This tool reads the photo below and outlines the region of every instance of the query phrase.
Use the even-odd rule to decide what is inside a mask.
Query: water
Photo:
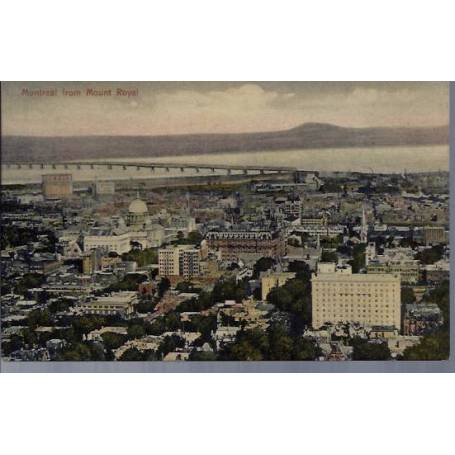
[[[419,146],[417,147],[387,147],[287,150],[259,152],[239,152],[203,155],[170,156],[155,158],[135,158],[117,159],[111,161],[132,162],[206,164],[230,164],[240,166],[244,165],[279,166],[286,166],[315,171],[348,171],[388,173],[413,172],[448,171],[449,167],[449,146]],[[140,178],[173,177],[199,175],[224,175],[227,171],[217,171],[213,174],[210,170],[201,170],[198,174],[194,169],[182,171],[178,169],[163,170],[157,169],[153,172],[148,169],[135,170],[135,168],[124,170],[116,168],[109,170],[100,166],[92,170],[85,168],[81,170],[73,169],[65,170],[61,168],[54,170],[50,168],[43,170],[36,167],[32,169],[25,168],[19,169],[13,167],[9,169],[2,165],[2,178],[4,184],[19,183],[40,183],[42,174],[71,172],[75,181],[87,180],[132,179]]]

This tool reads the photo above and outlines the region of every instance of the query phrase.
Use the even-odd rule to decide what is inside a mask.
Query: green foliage
[[[406,348],[403,354],[403,360],[427,361],[430,360],[448,360],[450,353],[450,336],[448,328],[444,328],[434,333],[424,336],[419,344],[412,347]]]
[[[417,253],[416,258],[416,259],[420,260],[423,264],[432,264],[438,261],[442,258],[444,249],[445,248],[441,245],[437,245],[436,246],[432,246],[432,247],[421,251]]]
[[[158,255],[157,248],[149,248],[141,250],[132,250],[129,252],[122,254],[122,261],[136,261],[139,267],[143,267],[147,265],[154,264],[158,263]]]
[[[18,294],[25,295],[29,289],[33,288],[37,288],[41,286],[45,281],[44,275],[35,273],[27,273],[22,276],[22,278],[17,282],[15,292]]]
[[[287,281],[283,286],[273,288],[269,293],[267,297],[267,301],[275,306],[278,310],[291,313],[296,319],[297,326],[301,329],[305,325],[310,325],[311,321],[311,286],[310,282],[295,278]]]
[[[104,345],[106,349],[111,351],[117,349],[125,343],[127,339],[124,335],[112,332],[106,332],[101,335],[103,342]]]
[[[384,360],[391,360],[391,355],[390,350],[388,347],[387,343],[371,343],[366,340],[359,338],[355,338],[352,340],[353,352],[353,360],[367,360],[365,361],[375,360],[379,361]]]
[[[7,225],[3,225],[2,227],[0,239],[0,246],[2,250],[11,247],[15,247],[25,245],[29,243],[38,241],[38,235],[45,235],[49,238],[45,245],[41,250],[43,252],[47,251],[50,252],[54,252],[56,240],[54,232],[47,229],[38,228],[22,227]]]
[[[353,247],[353,251],[352,252],[353,258],[349,263],[352,267],[352,272],[355,273],[359,273],[361,269],[365,268],[365,253],[366,245],[364,244],[358,244]]]
[[[223,302],[226,300],[234,300],[237,302],[241,302],[247,295],[247,285],[245,282],[241,281],[237,283],[233,278],[228,280],[221,280],[217,281],[212,292],[212,301],[216,303],[217,302]]]
[[[314,343],[308,340],[304,340],[301,336],[293,336],[280,324],[271,326],[266,332],[257,328],[240,331],[237,335],[236,342],[226,346],[220,353],[220,360],[252,361],[269,360],[315,360],[319,354],[319,350]]]
[[[332,262],[337,263],[338,261],[338,257],[336,253],[331,251],[323,250],[322,254],[321,255],[321,262]]]
[[[203,238],[202,234],[198,231],[190,231],[188,235],[188,241],[193,244],[199,244],[203,239]]]
[[[209,342],[211,341],[211,332],[216,330],[217,326],[216,316],[212,315],[208,316],[196,315],[191,317],[191,321],[185,322],[183,327],[185,331],[196,332],[200,332],[202,336],[198,340],[201,345],[206,341]]]
[[[70,361],[101,361],[105,360],[104,353],[101,346],[97,343],[87,342],[83,342],[81,343],[76,343],[66,348],[62,351],[57,358],[57,360]]]
[[[170,352],[174,352],[178,348],[183,348],[185,344],[185,341],[177,335],[173,335],[169,336],[166,336],[160,344],[157,351],[158,358],[162,358]]]
[[[441,310],[443,316],[444,322],[444,327],[448,328],[450,319],[450,285],[449,281],[444,281],[437,287],[429,292],[428,295],[424,296],[423,300],[429,302],[436,303]]]
[[[259,277],[261,272],[264,272],[272,268],[276,263],[276,262],[273,258],[269,257],[262,257],[254,264],[253,271],[253,278],[256,279]]]
[[[208,351],[198,351],[194,350],[190,353],[189,360],[192,361],[215,361],[217,360],[217,356],[214,352]]]
[[[444,281],[441,285],[431,291],[424,297],[424,301],[436,303],[441,310],[443,317],[443,324],[441,328],[430,334],[424,336],[418,345],[405,349],[403,356],[403,360],[448,360],[450,353],[450,331],[449,327],[450,317],[450,288],[449,281]]]
[[[415,302],[416,300],[415,295],[412,289],[413,288],[401,286],[401,301],[402,305],[411,304]]]
[[[143,274],[136,274],[132,273],[124,276],[123,279],[116,283],[111,285],[107,288],[106,288],[105,292],[133,291],[137,291],[139,284],[147,280],[147,276]]]
[[[53,321],[50,313],[48,309],[42,310],[37,309],[30,312],[28,316],[27,323],[28,327],[33,328],[33,329],[39,326],[48,326],[53,325]]]
[[[156,354],[155,351],[151,350],[140,351],[136,348],[131,348],[127,350],[126,350],[119,359],[121,361],[138,361],[157,360]]]
[[[194,284],[188,281],[182,281],[184,282],[179,282],[175,287],[176,290],[180,292],[186,293],[190,292],[194,292]]]
[[[106,319],[103,317],[92,315],[83,315],[85,316],[75,317],[72,322],[72,326],[74,330],[77,335],[85,335],[92,331],[100,328],[106,325]]]
[[[152,301],[143,300],[139,302],[136,307],[136,311],[139,313],[150,313],[154,311],[156,305],[157,304]]]
[[[166,277],[162,277],[158,285],[158,295],[160,299],[171,286],[170,280]]]
[[[142,325],[136,324],[132,324],[134,325],[129,326],[127,330],[128,338],[133,339],[141,338],[145,336],[146,332],[144,326]]]
[[[292,272],[296,274],[296,278],[304,282],[309,282],[311,278],[311,272],[309,266],[303,261],[293,261],[289,263],[288,272]]]
[[[181,328],[182,324],[181,324],[179,315],[175,312],[171,312],[156,319],[149,325],[145,326],[146,332],[149,335],[160,335],[166,332],[175,331]]]

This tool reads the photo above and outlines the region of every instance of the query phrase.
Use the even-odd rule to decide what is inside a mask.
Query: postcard
[[[1,84],[1,354],[3,368],[24,365],[47,365],[50,369],[91,362],[108,365],[182,366],[213,371],[226,365],[239,372],[243,365],[300,365],[330,368],[381,361],[385,368],[417,362],[448,362],[450,353],[449,134],[449,82],[257,82],[6,82]]]

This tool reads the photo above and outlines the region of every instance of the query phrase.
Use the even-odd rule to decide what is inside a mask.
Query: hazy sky
[[[448,83],[352,82],[113,82],[51,82],[47,83],[10,82],[2,84],[2,122],[3,134],[12,135],[64,136],[71,135],[143,135],[267,131],[291,128],[306,122],[323,122],[352,127],[379,126],[436,126],[448,124]],[[42,89],[57,89],[58,96],[26,96],[21,93],[24,88],[31,90]],[[86,96],[86,88],[112,90],[112,96],[102,97]],[[120,97],[115,94],[117,88],[139,91],[136,97]],[[63,96],[63,90],[81,90],[81,97]]]

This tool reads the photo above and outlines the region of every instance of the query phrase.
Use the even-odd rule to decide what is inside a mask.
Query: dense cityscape
[[[117,181],[73,182],[71,173],[42,174],[42,185],[11,185],[2,187],[1,279],[2,359],[13,361],[105,361],[314,360],[442,360],[449,356],[449,316],[448,173],[390,174],[298,171],[285,175],[239,180],[226,179],[220,183],[158,187],[146,181]]]

